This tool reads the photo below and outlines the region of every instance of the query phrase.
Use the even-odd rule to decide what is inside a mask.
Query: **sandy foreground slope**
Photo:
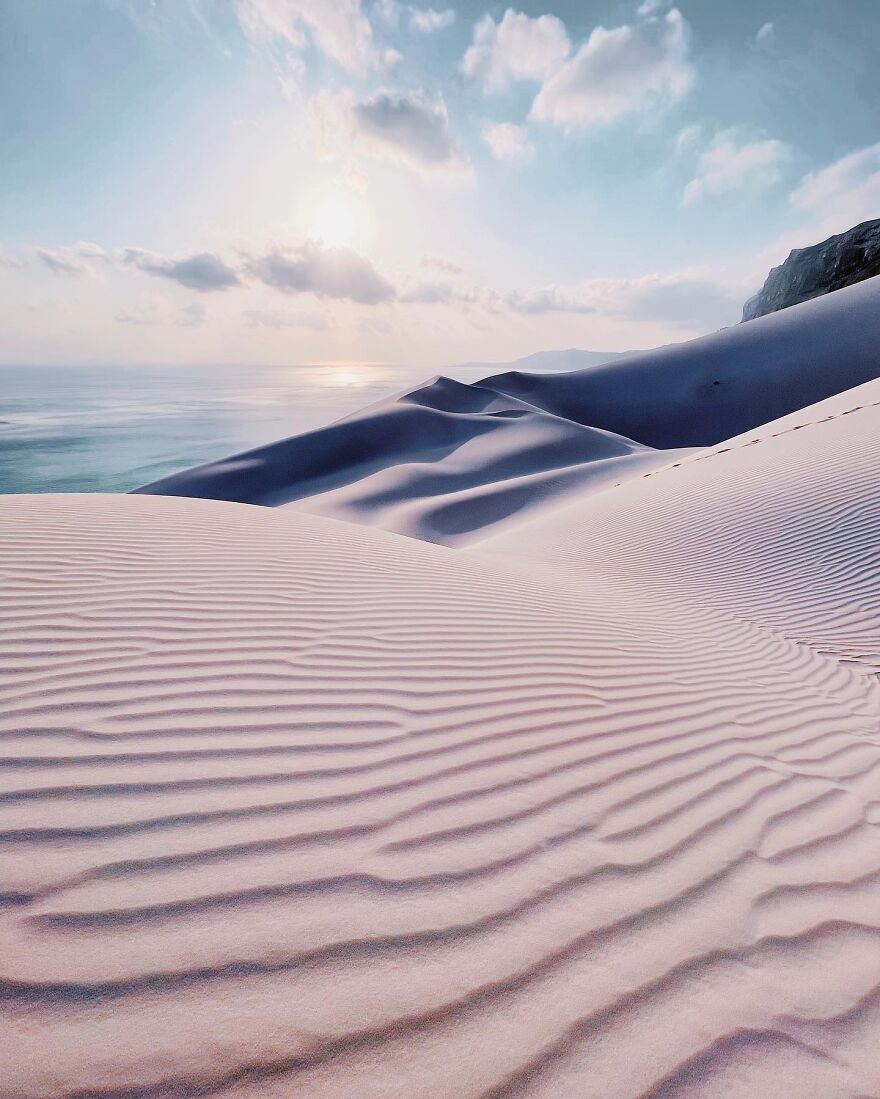
[[[873,383],[735,440],[635,476],[461,551],[285,509],[165,496],[13,496],[2,501],[0,659],[0,1096],[7,1097],[487,1097],[873,1099],[880,1095],[880,702],[875,672],[880,645],[879,384]]]

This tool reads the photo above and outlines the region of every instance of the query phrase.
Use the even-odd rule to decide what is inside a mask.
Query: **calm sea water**
[[[175,471],[318,427],[421,381],[431,371],[393,366],[339,366],[146,368],[0,367],[0,493],[126,491]]]

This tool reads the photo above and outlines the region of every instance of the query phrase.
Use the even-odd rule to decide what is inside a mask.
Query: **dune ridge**
[[[469,385],[440,376],[407,393],[372,406],[328,427],[165,478],[136,491],[288,507],[386,529],[442,544],[462,546],[515,527],[531,515],[661,466],[690,449],[701,449],[875,378],[878,372],[875,331],[880,302],[880,277],[691,342],[623,356],[564,373],[534,373],[518,368],[498,373]]]

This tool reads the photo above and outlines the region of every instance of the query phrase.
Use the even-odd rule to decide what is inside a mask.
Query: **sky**
[[[635,349],[686,339],[739,321],[743,302],[793,247],[809,244],[880,214],[880,13],[874,0],[685,0],[543,0],[510,7],[467,0],[437,6],[380,0],[0,0],[0,362],[14,364],[261,363],[408,363],[433,366],[469,361],[504,361],[550,348]]]

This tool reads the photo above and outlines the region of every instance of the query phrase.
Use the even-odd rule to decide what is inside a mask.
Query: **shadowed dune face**
[[[3,1094],[13,1096],[479,1097],[596,1095],[608,1099],[770,1095],[855,1099],[880,1093],[875,1034],[880,1023],[880,702],[871,670],[880,639],[874,592],[877,512],[866,504],[877,477],[875,391],[853,415],[805,415],[809,430],[767,430],[758,444],[698,455],[522,526],[520,539],[465,553],[290,511],[160,497],[14,497],[3,502],[0,559],[6,606],[0,634],[0,1023]]]
[[[479,384],[528,402],[547,411],[633,438],[655,449],[709,446],[877,377],[879,370],[876,339],[877,318],[880,313],[880,278],[873,278],[853,287],[690,342],[632,355],[594,368],[565,375],[548,375],[513,372],[489,377]]]
[[[880,369],[876,348],[876,323],[880,310],[880,279],[876,278],[829,296],[691,342],[627,356],[567,373],[539,374],[512,370],[469,385],[442,377],[323,429],[169,477],[138,490],[144,493],[210,498],[274,506],[289,505],[308,512],[374,526],[434,542],[461,545],[492,535],[556,504],[637,477],[692,449],[710,445],[874,378]]]

